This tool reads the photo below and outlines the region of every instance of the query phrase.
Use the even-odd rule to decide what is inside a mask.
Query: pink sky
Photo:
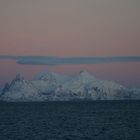
[[[0,55],[35,55],[58,56],[125,56],[129,55],[134,56],[140,56],[140,18],[139,14],[140,12],[140,1],[136,0],[73,0],[26,0],[22,1],[18,0],[0,0]],[[39,66],[20,66],[10,61],[8,62],[0,61],[0,78],[2,83],[9,79],[8,76],[11,77],[15,75],[15,73],[22,71],[27,76],[31,75],[31,71],[37,72],[45,69],[49,69],[55,71],[67,73],[72,73],[76,72],[82,68],[88,69],[91,72],[102,78],[120,81],[130,85],[135,85],[139,86],[140,78],[138,77],[140,69],[140,63],[114,64],[95,65],[61,66],[57,67]]]

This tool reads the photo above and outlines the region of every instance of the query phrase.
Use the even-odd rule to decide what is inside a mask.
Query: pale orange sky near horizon
[[[34,55],[57,56],[70,56],[68,57],[77,56],[140,56],[140,0],[0,0],[0,55]],[[140,71],[140,63],[123,63],[92,65],[76,65],[52,67],[48,66],[33,66],[19,65],[14,62],[0,60],[0,84],[8,81],[15,76],[16,73],[21,72],[27,77],[32,77],[34,73],[44,70],[50,70],[63,73],[72,73],[77,72],[81,69],[86,69],[93,74],[97,75],[100,78],[119,81],[127,85],[140,87]]]

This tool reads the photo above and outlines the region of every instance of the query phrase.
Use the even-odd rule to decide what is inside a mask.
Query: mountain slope
[[[48,100],[52,101],[57,100],[67,100],[65,101],[74,100],[113,100],[134,99],[140,99],[140,90],[138,89],[129,89],[117,83],[110,81],[100,80],[96,78],[87,72],[82,70],[79,74],[75,75],[65,75],[53,73],[41,73],[35,76],[34,80],[30,81],[24,80],[24,78],[20,75],[19,74],[14,78],[10,84],[6,84],[3,90],[2,91],[0,98],[1,100],[10,101],[44,101]]]
[[[3,100],[12,101],[22,101],[33,100],[37,100],[38,98],[38,92],[32,83],[29,81],[23,80],[25,79],[18,74],[12,81],[10,84],[8,84],[6,83],[1,95],[1,97]]]

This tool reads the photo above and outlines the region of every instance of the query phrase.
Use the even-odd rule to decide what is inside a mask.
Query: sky
[[[125,56],[140,56],[140,6],[140,0],[0,0],[0,56],[6,55],[7,56],[40,56],[73,57],[102,57]],[[0,60],[0,85],[12,79],[16,73],[23,73],[29,80],[36,73],[40,71],[52,71],[71,74],[76,73],[81,69],[85,69],[101,79],[112,80],[116,81],[128,86],[136,87],[140,87],[140,62],[130,62],[102,64],[87,64],[51,66],[45,65],[24,65],[18,64],[14,61],[10,60]]]

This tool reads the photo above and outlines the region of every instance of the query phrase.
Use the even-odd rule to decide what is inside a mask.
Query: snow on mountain
[[[57,100],[87,100],[112,100],[133,99],[140,99],[140,89],[129,89],[117,83],[110,81],[100,80],[95,77],[87,72],[88,71],[82,71],[78,74],[74,75],[64,75],[51,72],[47,73],[40,73],[35,76],[34,80],[30,81],[25,80],[23,79],[25,78],[18,74],[12,81],[9,85],[8,82],[3,89],[0,98],[1,100],[10,101],[41,101],[52,100],[50,101]]]
[[[38,90],[40,92],[43,94],[49,94],[56,91],[54,90],[61,85],[62,85],[67,81],[69,81],[72,77],[73,76],[69,76],[55,73],[51,72],[47,72],[49,73],[41,73],[37,74],[32,82],[33,84]]]
[[[24,101],[33,100],[33,101],[38,99],[38,92],[35,86],[29,81],[24,80],[24,78],[20,75],[19,74],[12,80],[13,81],[9,84],[6,83],[4,88],[2,92],[1,98],[4,100],[9,101]]]
[[[129,95],[130,93],[131,98],[136,99],[140,99],[140,89],[134,88],[129,90]]]
[[[39,74],[35,75],[34,80],[41,80],[50,82],[55,81],[55,82],[63,84],[63,82],[64,82],[71,79],[73,77],[71,76],[60,74],[58,74],[53,72],[49,72],[45,73],[46,72],[40,72],[42,73],[37,73]]]
[[[86,71],[82,71],[71,80],[70,81],[66,81],[61,88],[65,94],[65,95],[70,93],[75,95],[79,98],[82,99],[86,98],[87,99],[91,99],[95,100],[100,99],[102,100],[107,99],[119,99],[124,98],[124,94],[128,93],[125,87],[118,84],[114,82],[108,81],[103,81],[96,78],[87,72]],[[119,97],[118,94],[121,91],[123,91],[122,97]]]

